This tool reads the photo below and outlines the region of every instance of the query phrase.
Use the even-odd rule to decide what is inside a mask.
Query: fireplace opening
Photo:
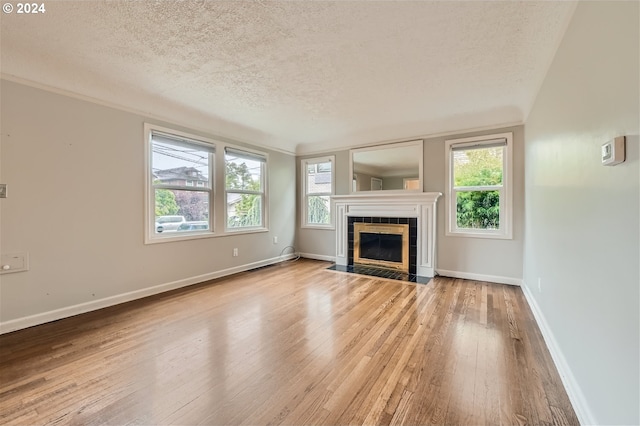
[[[360,235],[360,257],[370,259],[395,262],[402,262],[402,235],[361,232]]]
[[[354,264],[361,264],[393,269],[409,272],[409,224],[403,224],[354,223]]]

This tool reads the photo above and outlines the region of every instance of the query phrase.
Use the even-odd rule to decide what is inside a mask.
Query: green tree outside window
[[[489,147],[487,148],[463,150],[454,152],[454,184],[456,188],[456,218],[458,228],[475,229],[500,229],[500,190],[503,179],[503,147]],[[499,188],[494,190],[490,187]],[[484,187],[477,189],[473,187]]]

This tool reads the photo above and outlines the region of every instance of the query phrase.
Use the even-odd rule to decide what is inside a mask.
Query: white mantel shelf
[[[361,194],[341,195],[332,197],[336,214],[336,265],[348,266],[348,217],[384,217],[417,218],[417,275],[427,277],[433,277],[435,268],[436,214],[436,202],[442,194],[438,192],[408,192],[398,193],[369,192]]]

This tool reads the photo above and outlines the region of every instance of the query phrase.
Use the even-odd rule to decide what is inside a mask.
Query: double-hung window
[[[213,180],[214,172],[215,146],[212,142],[198,137],[153,126],[146,124],[145,129],[147,137],[147,211],[146,242],[188,238],[196,234],[211,234],[213,230],[212,214],[214,202]],[[193,185],[197,181],[199,185]]]
[[[334,155],[320,158],[304,159],[301,162],[303,200],[302,211],[302,224],[306,227],[318,227],[331,228],[333,223],[332,219],[331,202],[331,197],[334,193],[335,159]]]
[[[226,229],[231,230],[237,230],[253,228],[266,228],[265,221],[265,186],[266,156],[259,153],[225,147],[225,181],[226,203]]]
[[[509,239],[512,238],[512,132],[485,136],[451,140],[446,141],[447,164],[446,169],[447,190],[446,217],[446,235]]]

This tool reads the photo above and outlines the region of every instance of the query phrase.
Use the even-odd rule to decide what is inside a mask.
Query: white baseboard
[[[599,424],[590,409],[585,397],[572,372],[545,318],[529,288],[523,282],[522,289],[525,297],[534,316],[560,376],[565,389],[576,413],[578,419],[582,425],[595,425]]]
[[[439,275],[449,277],[465,279],[490,282],[518,286],[522,286],[522,279],[509,277],[497,276],[455,271],[445,270],[437,268],[435,272]]]
[[[299,256],[305,258],[317,260],[319,260],[331,262],[335,262],[335,256],[331,256],[315,254],[307,253],[298,253]]]
[[[245,271],[256,268],[270,265],[294,258],[294,253],[285,255],[209,273],[191,277],[130,292],[104,298],[25,317],[20,318],[0,323],[0,334],[7,333],[37,325],[112,306],[172,290]]]

